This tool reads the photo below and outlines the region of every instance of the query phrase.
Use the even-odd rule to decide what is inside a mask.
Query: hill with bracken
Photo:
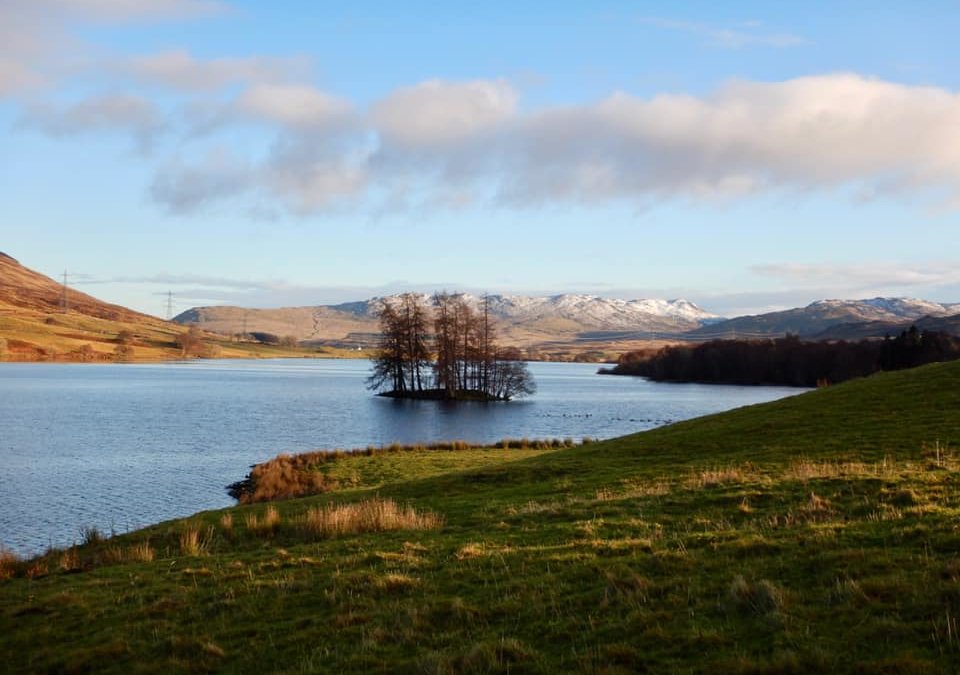
[[[179,341],[186,330],[183,326],[102,301],[92,296],[64,286],[49,277],[23,266],[13,257],[0,252],[0,360],[21,361],[55,360],[76,361],[148,361],[180,358],[185,355]],[[254,346],[219,344],[209,336],[201,336],[207,348],[203,354],[238,357],[253,356]]]

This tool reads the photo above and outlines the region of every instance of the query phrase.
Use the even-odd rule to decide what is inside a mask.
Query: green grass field
[[[319,467],[340,487],[323,495],[205,513],[103,541],[88,533],[89,543],[30,561],[7,560],[0,569],[0,668],[14,672],[649,673],[947,673],[960,671],[960,362],[886,374],[623,438],[562,449],[427,450],[345,457]]]

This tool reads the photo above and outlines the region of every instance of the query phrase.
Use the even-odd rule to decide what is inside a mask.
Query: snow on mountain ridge
[[[490,294],[488,298],[492,315],[512,323],[532,323],[543,320],[560,319],[572,321],[592,330],[655,329],[688,329],[719,318],[684,299],[644,299],[626,300],[583,294],[561,294],[550,296],[535,296]],[[371,315],[377,302],[392,299],[399,296],[390,296],[386,298],[376,298],[360,303],[347,303],[333,307],[357,314]],[[483,297],[465,293],[463,297],[475,307],[480,307]],[[430,295],[420,294],[425,301],[430,302]]]
[[[823,309],[850,312],[857,314],[866,320],[905,320],[916,319],[926,316],[946,316],[956,313],[960,308],[960,304],[944,304],[915,298],[901,297],[888,298],[884,297],[876,297],[867,299],[852,300],[830,299],[817,301],[808,305],[808,309],[817,310]]]
[[[505,318],[528,320],[541,317],[560,317],[596,326],[627,327],[642,324],[652,319],[666,319],[685,323],[698,324],[715,316],[685,300],[640,299],[636,300],[610,299],[592,295],[574,294],[563,294],[552,296],[533,296],[493,295],[489,296],[492,312]],[[471,300],[479,304],[482,299],[470,296]]]

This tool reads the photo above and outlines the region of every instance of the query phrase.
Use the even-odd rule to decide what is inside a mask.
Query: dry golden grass
[[[248,514],[245,518],[245,523],[248,530],[257,534],[267,534],[275,532],[280,525],[281,519],[279,512],[275,506],[269,505],[261,518],[254,514]]]
[[[81,570],[81,565],[78,551],[76,546],[72,546],[60,554],[58,563],[58,567],[61,571],[70,572]]]
[[[886,461],[874,464],[868,464],[860,462],[836,462],[824,461],[816,462],[805,459],[800,459],[787,467],[783,474],[783,478],[803,481],[819,479],[869,475],[883,475],[894,470],[893,463]]]
[[[38,558],[26,569],[25,576],[29,579],[36,579],[44,577],[49,573],[48,565],[42,558]]]
[[[455,556],[458,560],[463,560],[482,557],[486,554],[486,547],[481,543],[471,542],[459,548]]]
[[[603,487],[595,490],[595,501],[601,501],[599,502],[610,501],[615,500],[617,497],[616,493],[611,489],[607,487]]]
[[[329,505],[310,509],[301,520],[303,526],[308,532],[321,537],[331,537],[366,532],[377,532],[399,530],[421,530],[436,529],[442,526],[442,517],[436,514],[416,511],[412,506],[400,506],[392,499],[375,498],[355,503]]]
[[[739,466],[735,465],[705,469],[694,473],[687,481],[688,487],[701,488],[710,487],[733,483],[743,483],[756,478],[751,465],[747,463]]]
[[[213,535],[213,528],[209,527],[202,531],[199,526],[188,526],[188,528],[181,533],[179,539],[181,554],[188,556],[198,556],[205,555],[209,548]]]
[[[300,455],[282,455],[256,466],[251,470],[249,478],[252,490],[238,495],[240,503],[249,503],[285,499],[328,491],[336,487],[336,483],[315,469],[317,462],[316,452]]]
[[[227,512],[222,515],[219,521],[221,527],[224,531],[228,533],[232,532],[233,526],[233,516],[231,512]]]
[[[13,577],[16,573],[17,564],[20,562],[18,556],[12,552],[0,546],[0,581],[2,581]]]
[[[150,562],[154,560],[155,556],[155,551],[150,545],[148,541],[145,541],[127,548],[127,557],[128,561],[143,562]]]
[[[121,564],[127,559],[124,551],[120,546],[110,545],[103,552],[103,560],[109,564]]]

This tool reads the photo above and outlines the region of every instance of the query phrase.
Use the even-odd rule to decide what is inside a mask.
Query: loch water
[[[505,438],[611,438],[698,416],[795,394],[801,390],[786,388],[654,383],[638,378],[597,375],[594,364],[530,363],[539,391],[532,397],[506,403],[406,401],[373,396],[365,387],[370,362],[363,360],[298,359],[248,361],[217,360],[148,364],[0,364],[0,545],[24,556],[80,541],[84,527],[119,533],[153,523],[233,504],[224,487],[245,476],[251,465],[282,453],[458,439],[490,443]]]

